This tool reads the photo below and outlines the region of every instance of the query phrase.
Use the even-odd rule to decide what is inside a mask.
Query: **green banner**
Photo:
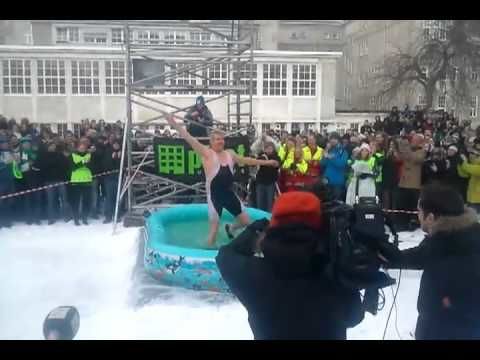
[[[155,137],[154,143],[155,163],[155,170],[157,175],[187,184],[193,184],[205,181],[204,173],[201,158],[190,146],[184,139],[176,138],[167,138]],[[231,137],[225,138],[225,149],[231,149],[241,156],[249,156],[249,141],[246,135],[241,137]],[[248,172],[246,167],[235,166],[235,176],[237,181],[241,181],[248,177]],[[208,140],[200,140],[201,143],[208,145]]]

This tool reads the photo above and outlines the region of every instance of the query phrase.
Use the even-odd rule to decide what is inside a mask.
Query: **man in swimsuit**
[[[236,218],[236,223],[232,225],[227,224],[225,227],[228,237],[232,238],[232,232],[242,227],[246,226],[250,223],[250,219],[248,215],[244,210],[240,201],[233,191],[233,172],[235,163],[252,166],[266,166],[279,167],[279,163],[274,160],[259,160],[248,157],[243,157],[236,154],[230,150],[225,150],[224,132],[213,130],[210,135],[210,147],[206,146],[202,144],[188,133],[185,128],[177,124],[173,116],[166,118],[169,125],[176,129],[181,137],[185,139],[197,154],[201,156],[203,166],[206,178],[206,183],[207,199],[209,214],[209,224],[208,245],[212,247],[215,243],[222,211],[224,208]]]

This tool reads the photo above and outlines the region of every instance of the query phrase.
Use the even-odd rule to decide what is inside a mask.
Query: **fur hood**
[[[442,232],[452,232],[461,231],[477,223],[478,223],[478,216],[475,210],[466,206],[465,211],[462,215],[458,216],[445,216],[439,217],[433,226],[432,231],[432,235]]]

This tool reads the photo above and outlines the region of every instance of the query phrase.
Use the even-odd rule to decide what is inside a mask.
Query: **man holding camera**
[[[427,233],[426,238],[416,247],[401,251],[381,241],[372,241],[370,246],[377,249],[378,253],[387,261],[387,267],[394,268],[423,270],[417,305],[419,315],[417,321],[415,336],[417,340],[425,340],[480,339],[480,240],[478,236],[480,228],[475,210],[465,207],[461,195],[452,188],[437,183],[422,188],[418,204],[418,217],[423,231]]]
[[[185,116],[185,118],[188,122],[187,130],[191,136],[196,137],[207,137],[208,135],[207,127],[211,127],[213,123],[213,118],[212,114],[209,109],[206,105],[203,96],[198,96],[195,105],[191,108],[189,110]]]
[[[222,276],[232,291],[246,308],[249,315],[249,321],[255,340],[289,339],[346,339],[346,329],[354,326],[361,322],[364,316],[359,291],[340,286],[327,272],[330,261],[328,254],[328,233],[325,229],[320,200],[313,193],[293,191],[281,195],[274,204],[271,222],[265,219],[254,222],[242,233],[229,244],[220,248],[216,261]]]

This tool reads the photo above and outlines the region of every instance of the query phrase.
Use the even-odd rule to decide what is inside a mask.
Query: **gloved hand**
[[[270,222],[268,219],[264,218],[264,219],[257,220],[251,223],[247,228],[255,231],[260,232],[264,231],[268,226]]]
[[[266,229],[269,224],[269,220],[265,218],[260,220],[255,221],[252,223],[232,241],[231,246],[239,253],[246,256],[251,256],[256,252],[257,248],[257,240],[259,239],[260,233]]]

